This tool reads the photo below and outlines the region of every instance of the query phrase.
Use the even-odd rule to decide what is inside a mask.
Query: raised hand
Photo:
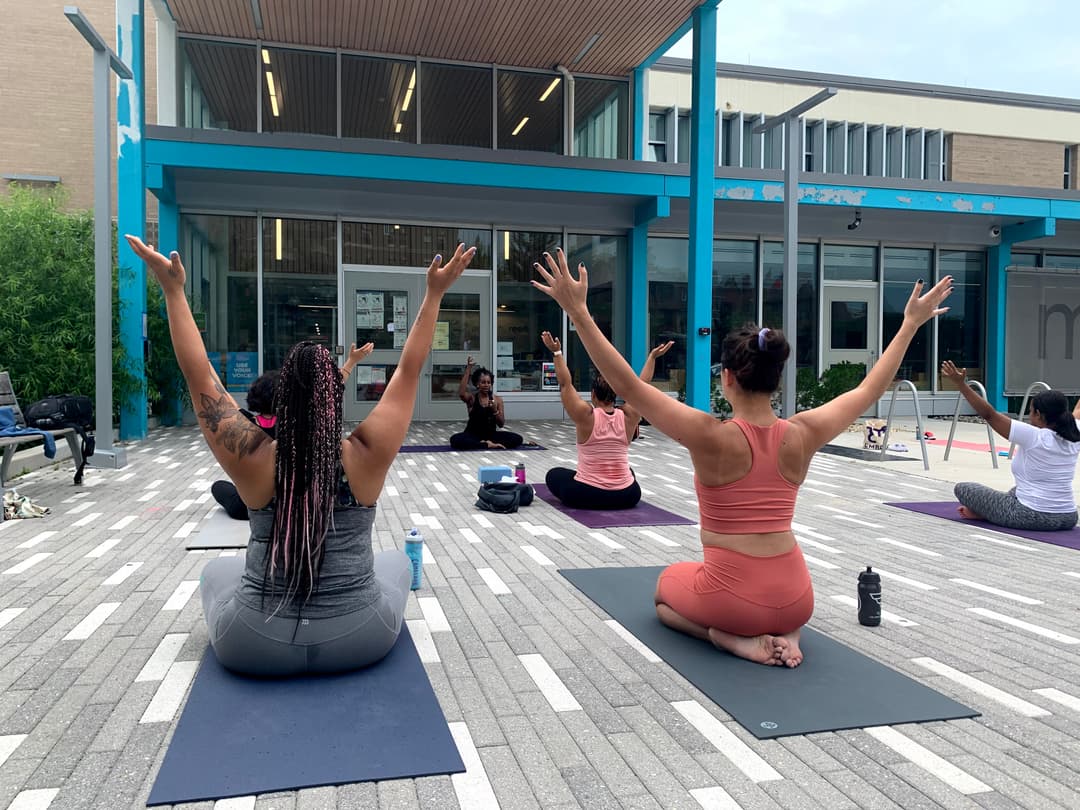
[[[454,254],[446,265],[442,265],[442,257],[440,253],[436,255],[427,271],[427,290],[438,295],[444,294],[456,280],[460,277],[475,255],[476,251],[475,247],[466,248],[462,242],[457,247]]]
[[[139,237],[125,234],[125,238],[135,254],[147,265],[164,291],[183,290],[186,277],[186,273],[178,253],[174,250],[168,258],[155,250],[153,246],[145,244]]]
[[[547,349],[553,353],[561,350],[561,342],[560,338],[552,336],[549,331],[543,331],[541,334],[541,338],[544,345]]]
[[[368,342],[358,348],[355,343],[351,344],[348,354],[348,361],[354,366],[367,357],[374,351],[374,342]]]
[[[588,285],[587,269],[583,263],[579,263],[578,268],[579,279],[575,280],[571,275],[565,254],[561,248],[557,248],[555,257],[546,252],[543,254],[547,267],[535,262],[534,267],[546,284],[542,284],[535,280],[530,281],[532,285],[551,297],[572,317],[587,314],[586,300]]]
[[[650,351],[649,355],[654,359],[658,358],[666,354],[674,345],[674,341],[668,341],[655,347]]]
[[[966,380],[966,368],[958,368],[951,360],[944,360],[941,365],[941,373],[947,378],[951,380],[958,385]]]
[[[924,283],[921,279],[915,284],[910,297],[905,307],[904,316],[905,321],[920,326],[937,316],[948,311],[948,307],[939,306],[952,293],[952,276],[945,276],[927,292],[923,294]]]

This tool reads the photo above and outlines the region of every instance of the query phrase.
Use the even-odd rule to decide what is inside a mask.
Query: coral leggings
[[[686,619],[707,628],[711,627],[740,636],[789,633],[803,626],[813,614],[814,598],[810,576],[800,548],[797,544],[789,551],[776,556],[761,557],[713,546],[704,546],[704,563],[686,562],[675,563],[664,570],[658,580],[656,601],[667,605]]]

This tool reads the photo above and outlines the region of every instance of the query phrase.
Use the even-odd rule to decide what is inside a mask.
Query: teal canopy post
[[[626,354],[628,362],[638,372],[644,363],[649,349],[647,329],[648,319],[648,272],[647,261],[649,224],[655,219],[670,216],[670,197],[657,197],[639,205],[635,213],[635,226],[627,234],[629,249],[626,302],[627,346]]]

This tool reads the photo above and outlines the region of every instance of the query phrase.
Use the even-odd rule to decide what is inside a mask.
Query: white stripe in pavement
[[[96,607],[65,636],[63,640],[84,640],[89,638],[107,619],[119,607],[120,603],[102,603]]]
[[[967,795],[989,792],[992,788],[913,740],[892,728],[884,726],[865,728],[866,733],[960,793]]]
[[[217,800],[213,806],[213,810],[255,810],[257,796],[253,795],[250,795]]]
[[[191,507],[194,502],[194,499],[184,499],[177,504],[172,511],[183,511]]]
[[[1037,549],[1033,546],[1020,544],[991,536],[974,533],[969,535],[973,538],[988,541],[993,543],[1011,548],[1027,551],[1034,551]]]
[[[59,792],[59,788],[49,788],[47,789],[33,789],[20,791],[8,806],[8,810],[48,810],[54,798]]]
[[[398,470],[397,473],[399,478],[404,479],[408,479],[409,477],[408,473],[404,470]]]
[[[68,511],[66,514],[70,515],[80,513],[85,511],[94,505],[97,502],[91,501],[83,501]]]
[[[31,548],[57,534],[57,531],[45,531],[40,532],[21,544],[16,547],[18,548]]]
[[[86,526],[93,522],[103,514],[101,513],[93,512],[89,513],[79,520],[74,522],[71,526],[75,527],[81,527]]]
[[[876,528],[874,529],[882,528],[882,525],[873,522],[862,520],[857,518],[844,515],[838,515],[836,519],[863,526],[870,528]]]
[[[1054,701],[1076,712],[1080,712],[1080,698],[1061,691],[1054,688],[1043,688],[1033,690],[1035,693]]]
[[[440,482],[436,481],[431,484],[435,490],[442,493],[448,492],[448,488]],[[430,465],[434,469],[434,465]]]
[[[441,660],[426,621],[422,619],[405,621],[411,638],[422,663],[437,663]]]
[[[120,584],[130,576],[136,570],[144,563],[140,562],[128,562],[119,569],[102,583],[103,586],[110,586]]]
[[[191,483],[188,488],[197,489],[204,490],[202,489],[207,489],[211,486],[212,482],[204,479],[197,479]]]
[[[690,495],[694,494],[694,492],[683,487],[673,484],[665,484],[665,487],[680,494]]]
[[[883,537],[879,537],[877,540],[918,553],[928,556],[937,557],[942,557],[940,553],[921,548],[901,541]]]
[[[845,552],[827,544],[802,536],[798,532],[794,535],[801,545],[807,545],[814,547],[832,554],[841,554]]]
[[[876,489],[870,488],[866,488],[861,491],[871,493],[885,497],[891,499],[896,497],[896,492],[888,492]]]
[[[121,542],[121,538],[108,538],[84,556],[87,558],[99,558]]]
[[[196,476],[200,476],[204,474],[209,470],[209,466],[203,466],[192,473]]]
[[[1063,571],[1064,575],[1076,578],[1080,578],[1080,573],[1076,572],[1064,572]]]
[[[27,734],[13,734],[0,736],[0,767],[26,738]]]
[[[722,787],[714,786],[713,787],[693,789],[689,791],[690,796],[705,810],[742,810],[742,806],[736,802]]]
[[[195,504],[203,504],[207,502],[212,496],[212,492],[205,492],[197,497],[195,500]]]
[[[622,545],[600,532],[590,532],[589,535],[591,538],[612,549],[622,549],[626,547]]]
[[[858,479],[854,477],[844,474],[832,472],[828,472],[821,470],[823,471],[817,471],[817,474],[822,475],[829,477],[842,479],[850,481],[857,481]]]
[[[460,528],[459,531],[462,536],[470,543],[481,543],[482,541],[475,531],[470,528]]]
[[[418,597],[417,601],[422,612],[426,623],[430,632],[450,632],[451,628],[437,598],[433,597]]]
[[[163,679],[174,662],[189,634],[185,633],[166,634],[158,645],[136,677],[135,682],[144,682],[159,681]]]
[[[109,527],[109,531],[118,531],[125,528],[137,519],[137,516],[133,515],[129,515],[122,518],[113,525]]]
[[[835,542],[836,538],[819,532],[812,528],[806,525],[792,521],[791,525],[793,531],[799,534],[815,538],[822,541],[828,541]]]
[[[812,492],[816,494],[823,495],[829,497],[837,497],[839,496],[835,493],[824,490],[818,489],[814,487],[803,485],[800,490]]]
[[[969,690],[995,701],[1027,717],[1036,717],[1049,716],[1051,712],[1015,696],[929,657],[912,658],[912,662],[965,687]]]
[[[166,602],[162,608],[163,611],[178,611],[183,609],[192,595],[199,588],[199,582],[196,580],[189,580],[180,583]]]
[[[992,594],[1007,599],[1029,605],[1036,605],[1043,604],[1042,601],[985,585],[961,578],[951,578],[950,581],[973,589]]]
[[[558,712],[580,710],[581,706],[541,654],[518,654],[519,660],[554,711]]]
[[[4,531],[4,530],[9,528],[16,524],[17,520],[0,520],[0,531]]]
[[[422,564],[427,565],[437,565],[434,557],[428,545],[424,544],[421,549],[422,553]]]
[[[1035,634],[1067,645],[1080,644],[1080,639],[1037,625],[1033,624],[993,611],[977,607],[966,609],[969,611],[993,620],[1028,631]]]
[[[673,453],[666,451],[661,451],[662,454],[669,457],[674,458],[683,458],[679,454]]]
[[[176,468],[180,466],[181,462],[172,462],[166,466],[166,470],[171,470]]]
[[[847,510],[820,504],[813,504],[821,509],[829,511],[838,514],[848,516],[854,516],[855,513],[853,513]]]
[[[146,502],[152,499],[160,493],[156,490],[152,490],[144,493],[143,495],[139,496],[136,500],[140,502]]]
[[[756,783],[783,779],[780,774],[696,700],[675,701],[671,705],[704,736],[711,744],[749,778]]]
[[[493,569],[489,568],[478,568],[477,572],[495,595],[504,595],[512,593],[509,588]]]
[[[521,547],[524,552],[541,566],[549,566],[554,567],[555,563],[534,546],[526,545]]]
[[[886,621],[890,622],[903,627],[914,627],[919,625],[915,622],[899,615],[885,610],[881,610],[881,618]],[[857,607],[857,598],[846,595],[833,595],[831,599],[853,607]]]
[[[442,511],[438,502],[433,498],[429,496],[425,496],[424,499],[425,503],[430,510],[434,512]]]
[[[924,591],[932,591],[937,589],[936,587],[889,571],[885,571],[875,566],[874,570],[886,579],[895,580]]]
[[[621,624],[614,620],[604,620],[606,625],[647,660],[653,663],[659,663],[662,659],[658,656]]]
[[[146,490],[154,490],[159,489],[162,484],[164,483],[164,479],[156,479],[143,488]]]
[[[135,476],[135,472],[128,472],[118,477],[116,480],[120,482],[126,481],[130,479]]]
[[[894,482],[894,485],[926,492],[937,492],[940,490],[913,484],[898,480]]]
[[[458,467],[463,470],[467,470],[470,469],[468,465],[462,462],[458,462]]]
[[[172,721],[199,666],[199,661],[173,662],[138,723],[171,722]]]
[[[847,485],[840,484],[829,482],[821,481],[808,477],[807,477],[804,482],[808,482],[813,484],[816,486],[822,486],[830,488],[848,489]]]
[[[494,524],[484,515],[480,514],[475,514],[477,515],[473,515],[474,520],[483,528],[493,528]]]
[[[656,532],[651,530],[640,530],[640,534],[668,547],[676,547],[680,545],[679,543],[672,541]]]
[[[465,472],[461,472],[462,477],[471,482],[474,481],[475,477],[473,473]]]
[[[174,534],[172,538],[186,538],[197,528],[198,523],[193,521],[191,522],[186,522],[181,525]]]
[[[91,494],[87,492],[80,492],[73,495],[69,498],[64,499],[60,502],[65,503],[72,503],[77,501]]]
[[[465,772],[451,775],[452,784],[460,807],[472,810],[499,810],[500,806],[489,781],[466,724],[462,722],[452,722],[448,725],[465,768]]]
[[[48,552],[40,552],[30,556],[29,558],[13,566],[2,572],[5,575],[10,575],[22,573],[28,570],[42,561],[52,554]]]
[[[383,487],[388,497],[399,497],[399,492],[395,486],[387,485]]]
[[[7,608],[0,611],[0,628],[2,628],[12,621],[26,609],[24,608]]]
[[[840,566],[816,557],[803,553],[803,557],[806,562],[830,570],[838,570]]]

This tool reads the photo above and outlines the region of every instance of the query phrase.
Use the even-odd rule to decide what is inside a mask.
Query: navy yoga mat
[[[970,520],[962,518],[957,511],[959,506],[955,500],[945,502],[892,502],[887,505],[960,523],[977,530],[988,530],[1073,549],[1080,550],[1080,528],[1062,531],[1032,531],[1002,527],[983,520]]]
[[[973,717],[979,713],[807,627],[800,639],[805,661],[798,668],[768,667],[729,655],[705,642],[667,628],[656,617],[653,595],[661,566],[560,570],[561,574],[643,643],[759,739],[874,726]],[[866,628],[867,633],[889,631]],[[850,621],[857,622],[853,610]]]
[[[404,445],[400,447],[399,453],[426,453],[449,452],[478,452],[483,451],[495,453],[537,450],[542,450],[547,449],[539,445],[521,445],[511,451],[493,450],[486,448],[478,448],[474,451],[459,451],[447,444],[441,444],[439,445]]]
[[[693,525],[697,522],[641,501],[634,508],[621,510],[596,510],[578,509],[565,506],[558,498],[554,496],[545,484],[534,484],[535,495],[561,512],[589,528],[595,529],[617,527],[675,525]]]
[[[213,511],[210,516],[200,522],[195,532],[189,536],[185,546],[185,550],[212,549],[243,549],[247,547],[250,536],[250,525],[248,521],[232,519],[223,509],[219,508]]]
[[[202,801],[327,785],[464,772],[464,765],[406,626],[387,657],[371,667],[346,674],[283,679],[253,679],[232,674],[220,665],[211,649],[207,650],[148,800],[148,805]]]

